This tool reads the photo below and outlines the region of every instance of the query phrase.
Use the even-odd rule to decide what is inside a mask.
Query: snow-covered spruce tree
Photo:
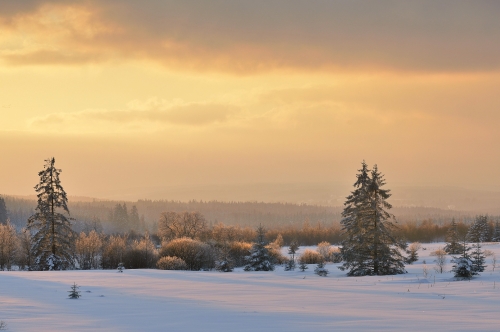
[[[415,242],[411,244],[410,244],[408,248],[407,253],[408,255],[406,259],[406,263],[411,265],[412,264],[418,260],[418,250],[421,249],[421,245],[419,242]]]
[[[480,242],[486,242],[489,238],[489,229],[488,220],[487,216],[483,215],[478,215],[475,219],[473,223],[470,227],[467,233],[467,241],[475,243]]]
[[[234,268],[234,264],[232,258],[231,260],[230,250],[229,246],[228,241],[224,241],[224,242],[220,249],[219,248],[218,257],[215,263],[215,269],[220,272],[232,272]]]
[[[300,262],[299,268],[301,272],[305,272],[306,269],[308,269],[308,267],[306,263],[304,262]]]
[[[486,266],[485,263],[485,258],[484,251],[481,250],[481,246],[480,242],[476,242],[478,243],[473,244],[471,249],[472,249],[471,257],[472,265],[472,271],[476,273],[482,272],[484,271]]]
[[[500,222],[498,221],[496,221],[493,235],[492,237],[492,241],[495,242],[500,242]]]
[[[344,264],[338,268],[348,271],[348,276],[381,275],[389,275],[406,273],[404,266],[404,258],[400,251],[406,250],[406,243],[395,234],[397,229],[392,221],[395,217],[386,211],[392,207],[386,200],[391,196],[389,191],[381,188],[386,184],[376,165],[370,172],[367,165],[363,160],[362,167],[357,175],[357,180],[354,185],[355,189],[347,198],[341,222],[344,238],[341,244],[341,254]]]
[[[325,267],[325,263],[322,259],[317,265],[314,271],[318,276],[322,276],[325,277],[327,276],[329,272]]]
[[[285,271],[291,271],[295,270],[296,264],[295,259],[295,255],[298,249],[299,249],[299,245],[297,241],[296,240],[292,240],[288,249],[288,254],[290,255],[290,259],[285,262]]]
[[[265,236],[265,229],[260,225],[257,230],[257,234],[256,243],[254,243],[250,251],[250,255],[246,257],[247,264],[244,268],[245,271],[274,271],[274,265],[268,251],[266,247]]]
[[[67,196],[59,180],[60,169],[55,168],[55,158],[47,159],[43,170],[39,172],[40,182],[34,187],[37,193],[38,201],[35,214],[29,217],[27,227],[33,235],[33,244],[32,248],[34,259],[34,268],[37,270],[62,270],[74,267],[74,247],[73,243],[76,235],[71,228],[70,218],[58,211],[66,212],[69,217],[69,211],[67,205]]]
[[[457,224],[454,218],[453,218],[449,229],[446,236],[447,243],[444,249],[447,253],[453,255],[457,255],[461,253],[463,249],[462,248],[459,237],[458,228]]]
[[[477,272],[474,272],[473,265],[472,261],[469,254],[470,247],[468,247],[465,240],[464,240],[462,244],[462,252],[460,257],[454,257],[452,261],[454,263],[452,270],[454,274],[455,278],[462,279],[471,279],[473,275],[477,274]]]

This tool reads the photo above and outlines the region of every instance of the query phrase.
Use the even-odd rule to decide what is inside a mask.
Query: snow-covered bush
[[[232,262],[229,260],[220,260],[216,261],[215,269],[220,272],[232,272],[234,268]]]
[[[187,266],[185,261],[183,259],[173,256],[166,256],[159,259],[156,264],[158,269],[165,270],[187,270]]]
[[[309,264],[318,264],[321,260],[322,262],[323,258],[317,251],[309,249],[306,249],[302,255],[300,256],[299,261],[300,263]]]

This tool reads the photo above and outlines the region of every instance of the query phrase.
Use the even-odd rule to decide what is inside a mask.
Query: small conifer
[[[78,292],[79,287],[75,282],[74,285],[71,286],[71,290],[67,292],[69,292],[69,298],[72,299],[77,299],[81,297],[79,290]]]

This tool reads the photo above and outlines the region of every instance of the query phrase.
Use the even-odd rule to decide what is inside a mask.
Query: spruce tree
[[[71,290],[69,292],[69,298],[72,299],[77,299],[81,297],[80,292],[79,290],[78,292],[79,287],[75,282],[74,285],[71,286]]]
[[[455,218],[453,218],[449,229],[446,236],[447,243],[444,249],[448,254],[457,255],[461,253],[462,251],[462,246],[460,242],[457,224],[455,220]]]
[[[295,255],[298,249],[299,249],[299,245],[297,241],[296,240],[292,240],[288,249],[288,254],[290,255],[290,259],[285,263],[285,271],[292,271],[294,270],[296,266],[295,259]]]
[[[470,247],[466,243],[465,238],[461,245],[462,251],[460,257],[456,257],[451,261],[455,263],[451,271],[454,272],[454,276],[459,279],[471,279],[473,275],[478,274],[474,270],[473,263],[469,254]]]
[[[314,271],[318,276],[322,276],[325,277],[327,276],[329,272],[325,267],[325,263],[322,259],[317,265],[317,266]]]
[[[487,216],[483,215],[478,215],[475,219],[473,223],[470,227],[467,234],[467,240],[474,243],[481,242],[486,242],[489,238],[489,229],[488,220]]]
[[[274,271],[274,265],[268,251],[266,247],[265,236],[265,229],[260,225],[257,230],[257,236],[256,241],[253,245],[250,251],[250,255],[246,256],[247,264],[244,269],[246,271]]]
[[[34,259],[34,268],[38,270],[61,270],[73,267],[74,263],[74,251],[73,240],[77,237],[71,228],[71,226],[67,204],[67,196],[61,184],[59,177],[61,170],[55,167],[55,158],[47,159],[43,170],[39,172],[40,182],[34,187],[37,193],[38,200],[35,214],[29,217],[27,227],[33,234],[33,244],[32,248]],[[64,216],[64,212],[68,213],[68,217]]]
[[[347,270],[350,276],[400,274],[406,272],[404,268],[404,258],[399,250],[406,250],[406,243],[397,237],[395,233],[397,229],[393,222],[394,216],[387,211],[392,207],[386,200],[391,196],[390,191],[382,188],[386,183],[376,164],[370,172],[367,165],[363,160],[362,167],[357,175],[357,180],[354,185],[355,189],[347,198],[341,222],[344,238],[341,244],[341,255],[344,262],[340,269]]]
[[[493,242],[500,242],[500,222],[498,221],[497,220],[495,224],[494,233],[492,239]]]
[[[481,245],[479,241],[472,246],[471,262],[472,260],[472,271],[477,274],[477,273],[482,272],[484,271],[486,266],[485,263],[485,258],[484,251],[481,250]]]

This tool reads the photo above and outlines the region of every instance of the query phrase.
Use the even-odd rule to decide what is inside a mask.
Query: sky
[[[0,2],[0,194],[32,195],[45,159],[56,157],[56,166],[62,169],[61,181],[68,194],[103,198],[124,197],[147,198],[147,188],[218,185],[225,186],[283,183],[333,183],[351,185],[363,159],[385,174],[388,185],[471,187],[485,189],[500,188],[500,177],[494,175],[499,162],[500,84],[500,2],[494,1],[426,1],[226,0],[203,1],[117,0],[28,0]]]

